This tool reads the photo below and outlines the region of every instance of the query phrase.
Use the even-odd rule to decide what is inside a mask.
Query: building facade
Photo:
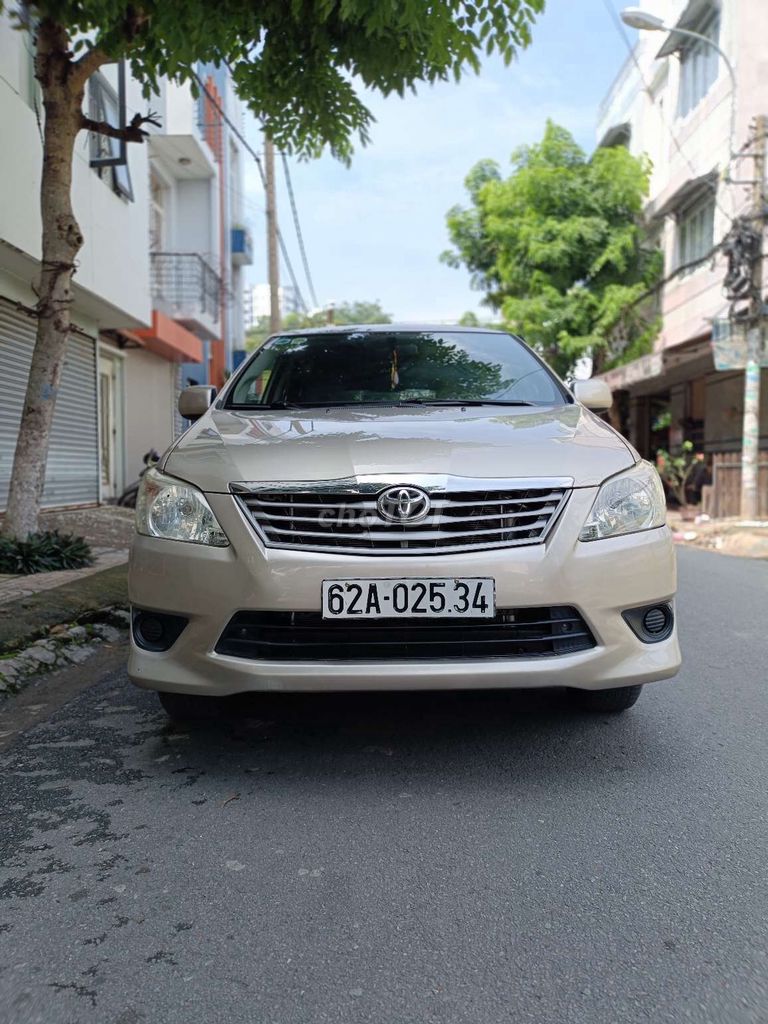
[[[127,145],[83,133],[77,139],[73,171],[73,206],[84,237],[73,288],[72,324],[56,405],[43,499],[44,508],[83,505],[114,499],[138,475],[145,451],[166,448],[183,426],[175,409],[179,391],[190,379],[222,384],[244,337],[241,265],[249,259],[250,236],[241,218],[242,176],[239,148],[221,113],[234,123],[241,116],[231,86],[200,67],[200,79],[221,98],[221,110],[209,111],[187,88],[165,82],[151,105],[160,112],[161,129],[154,129],[145,145]],[[39,271],[41,236],[39,192],[42,157],[40,122],[43,115],[28,34],[12,28],[7,13],[0,13],[0,132],[15,157],[0,164],[0,186],[5,199],[0,234],[0,510],[5,505],[35,334],[35,284]],[[139,87],[120,65],[108,65],[89,80],[86,100],[91,116],[118,124],[121,102],[130,113],[148,107]]]
[[[731,0],[646,0],[643,8],[671,25],[700,33],[721,47],[732,65],[737,84],[735,92],[726,63],[712,46],[676,33],[640,32],[633,54],[626,60],[601,107],[597,134],[599,145],[626,144],[635,155],[646,155],[652,162],[650,193],[645,211],[650,243],[662,248],[666,282],[648,308],[648,316],[660,316],[661,328],[652,353],[602,375],[613,389],[622,428],[642,454],[651,458],[659,447],[675,451],[688,439],[703,454],[713,476],[739,473],[737,454],[742,446],[744,374],[735,361],[721,360],[719,339],[729,335],[732,300],[724,288],[728,263],[719,246],[738,217],[753,214],[750,180],[754,177],[754,117],[768,113],[768,51],[763,43],[768,31],[768,5]],[[763,370],[760,449],[768,449],[768,373]],[[761,478],[763,512],[768,515],[768,452]],[[719,514],[736,514],[737,508],[719,508]]]

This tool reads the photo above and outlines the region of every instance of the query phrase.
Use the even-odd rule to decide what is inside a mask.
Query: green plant
[[[684,441],[680,454],[674,455],[663,449],[657,450],[656,463],[659,474],[668,485],[681,507],[688,504],[686,490],[689,479],[694,469],[701,461],[704,456],[694,451],[694,444],[690,441]]]
[[[83,538],[68,534],[60,534],[57,530],[29,534],[26,540],[15,540],[7,538],[0,538],[0,573],[27,575],[35,573],[81,568],[92,565],[94,560],[90,546]]]
[[[667,410],[656,416],[651,425],[651,430],[655,432],[667,429],[671,426],[672,420],[671,411]]]

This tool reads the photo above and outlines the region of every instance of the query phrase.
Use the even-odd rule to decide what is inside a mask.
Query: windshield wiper
[[[281,401],[270,403],[251,402],[245,403],[232,403],[227,408],[237,411],[253,411],[288,410],[296,410],[300,407],[293,403],[289,403]]]
[[[436,406],[460,407],[465,406],[478,407],[487,405],[512,407],[517,406],[532,406],[536,403],[519,400],[478,400],[400,399],[394,398],[390,401],[385,400],[357,401],[337,401],[302,403],[290,403],[283,401],[268,403],[250,403],[233,405],[229,407],[238,410],[288,410],[295,411],[317,409],[377,407]]]
[[[441,406],[467,406],[476,407],[489,405],[496,406],[532,406],[536,403],[520,400],[495,400],[491,399],[479,400],[468,400],[410,399],[404,399],[397,404],[402,405]]]

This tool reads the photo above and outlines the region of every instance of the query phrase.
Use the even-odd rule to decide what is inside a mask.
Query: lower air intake
[[[573,607],[557,607],[499,610],[494,618],[480,621],[463,619],[425,621],[408,619],[361,621],[323,620],[319,612],[239,612],[230,620],[215,648],[217,653],[246,659],[271,661],[474,660],[487,658],[520,659],[558,656],[594,648],[595,639],[580,614]]]

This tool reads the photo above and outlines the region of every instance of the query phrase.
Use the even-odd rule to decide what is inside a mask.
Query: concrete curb
[[[0,695],[16,692],[35,676],[81,662],[102,645],[124,639],[129,625],[127,582],[127,566],[123,564],[99,572],[86,574],[61,586],[37,592],[0,605]]]
[[[128,610],[108,608],[91,613],[91,618],[98,620],[83,624],[60,624],[51,628],[46,636],[38,639],[30,645],[0,657],[0,696],[18,692],[27,683],[42,674],[83,662],[104,643],[114,643],[125,638],[130,622]]]

